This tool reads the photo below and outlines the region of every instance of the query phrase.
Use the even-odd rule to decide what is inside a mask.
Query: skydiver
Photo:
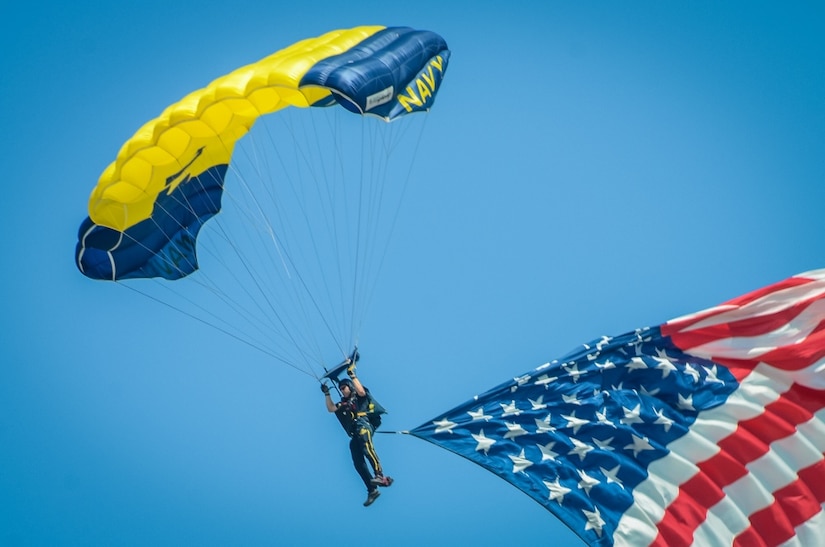
[[[380,424],[380,414],[386,412],[372,397],[368,389],[363,386],[355,374],[355,362],[349,357],[346,361],[348,378],[341,379],[337,385],[343,398],[337,404],[333,402],[327,384],[321,383],[321,389],[325,396],[326,409],[331,413],[335,413],[350,438],[349,446],[354,466],[369,492],[363,506],[370,506],[380,495],[378,487],[389,487],[393,481],[392,477],[385,476],[373,444],[373,433]],[[369,462],[375,475],[371,475],[365,460]]]

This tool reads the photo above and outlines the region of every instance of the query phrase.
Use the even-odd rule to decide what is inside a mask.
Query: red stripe
[[[767,452],[769,444],[793,434],[797,426],[812,419],[814,413],[825,407],[825,392],[815,390],[793,383],[787,392],[783,393],[780,398],[766,406],[763,413],[750,419],[739,422],[736,431],[718,442],[721,451],[734,457],[743,464],[749,463]],[[712,466],[718,454],[700,465],[700,469],[704,466]]]
[[[751,527],[735,538],[733,545],[737,547],[745,547],[764,544],[772,547],[781,544],[794,536],[796,528],[820,512],[822,503],[825,502],[825,461],[821,460],[815,464],[799,471],[797,480],[774,493],[775,502],[770,506],[756,512],[750,516]]]
[[[791,345],[778,348],[759,357],[759,360],[783,370],[790,371],[804,369],[825,357],[825,321],[819,323],[815,330],[801,342]]]
[[[751,419],[740,422],[737,431],[717,444],[722,452],[745,464],[752,462],[767,453],[770,448],[770,443],[794,434],[796,425],[808,421],[813,417],[810,413],[788,401],[781,398],[766,407],[764,413]]]
[[[674,544],[675,540],[687,545],[692,544],[694,531],[707,518],[707,510],[725,497],[722,488],[749,473],[743,464],[724,452],[720,452],[700,465],[698,473],[681,485],[677,496],[665,512],[664,516],[658,526],[660,532],[653,545],[664,547]]]
[[[680,487],[678,495],[674,501],[667,509],[663,519],[657,524],[658,534],[651,546],[662,547],[688,546],[692,544],[693,533],[698,525],[704,521],[706,517],[708,504],[712,505],[724,497],[722,490],[706,475],[699,473]]]
[[[825,391],[810,388],[800,385],[794,384],[788,392],[783,395],[783,399],[800,407],[812,415],[825,408]]]
[[[673,319],[661,325],[660,329],[663,335],[670,336],[674,333],[687,328],[708,318],[730,310],[730,308],[725,310],[713,309],[704,310],[693,314],[689,317],[684,319]]]
[[[767,406],[762,414],[751,419],[742,421],[733,433],[719,442],[720,452],[698,465],[698,473],[681,485],[677,496],[666,511],[658,526],[659,534],[653,544],[661,546],[692,543],[693,533],[706,519],[708,509],[720,501],[724,495],[721,490],[747,474],[746,465],[764,455],[772,442],[793,435],[798,425],[812,419],[812,414],[825,406],[825,393],[794,384],[782,397]]]
[[[763,335],[783,328],[808,308],[812,303],[825,298],[824,294],[819,296],[801,301],[770,315],[753,316],[735,321],[690,330],[686,332],[672,332],[671,337],[677,346],[686,351],[693,347],[720,340],[737,337],[749,337]]]
[[[817,281],[815,279],[800,277],[791,277],[784,280],[748,293],[725,302],[725,304],[740,306],[744,306],[768,295],[783,290],[800,286]]]
[[[803,340],[797,343],[776,348],[761,355],[756,359],[751,360],[727,359],[713,357],[713,360],[719,363],[729,363],[739,368],[752,369],[759,363],[763,362],[780,369],[788,371],[800,370],[808,367],[825,357],[825,321],[823,321]],[[672,340],[676,346],[689,352],[689,348],[707,342],[716,341],[716,339],[705,339],[702,335],[696,336],[690,333],[686,334],[672,334]]]
[[[741,307],[778,291],[807,284],[816,281],[808,278],[792,277],[785,280],[751,292],[726,302],[722,305]],[[677,319],[669,322],[662,326],[662,331],[667,337],[673,332],[681,330],[689,326],[697,323],[711,316],[724,312],[726,310],[706,310],[683,320]]]
[[[742,383],[746,377],[752,373],[754,368],[760,363],[758,361],[737,359],[721,358],[715,358],[714,362],[725,366],[738,382]]]

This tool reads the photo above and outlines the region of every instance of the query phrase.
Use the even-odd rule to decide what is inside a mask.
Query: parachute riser
[[[328,381],[333,384],[333,386],[340,396],[342,396],[338,385],[342,378],[339,378],[344,371],[353,363],[356,363],[360,358],[357,346],[356,346],[348,357],[330,370],[328,370],[324,367],[325,374],[318,380],[323,384]]]

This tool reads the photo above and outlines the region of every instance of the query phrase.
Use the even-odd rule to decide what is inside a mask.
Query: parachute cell
[[[109,280],[150,277],[177,279],[190,274],[198,268],[195,242],[204,223],[221,210],[224,181],[236,142],[248,132],[259,117],[290,106],[303,107],[340,105],[353,112],[390,121],[415,111],[426,111],[432,106],[450,57],[445,41],[435,33],[400,27],[364,26],[330,33],[298,43],[222,77],[165,109],[162,114],[142,127],[122,147],[115,161],[104,171],[89,200],[89,217],[80,225],[75,262],[82,273],[91,278]]]

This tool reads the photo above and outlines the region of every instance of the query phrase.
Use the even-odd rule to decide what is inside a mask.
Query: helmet
[[[339,389],[346,385],[347,386],[348,386],[351,391],[354,391],[354,385],[351,379],[347,378],[344,378],[338,382],[338,385]]]

